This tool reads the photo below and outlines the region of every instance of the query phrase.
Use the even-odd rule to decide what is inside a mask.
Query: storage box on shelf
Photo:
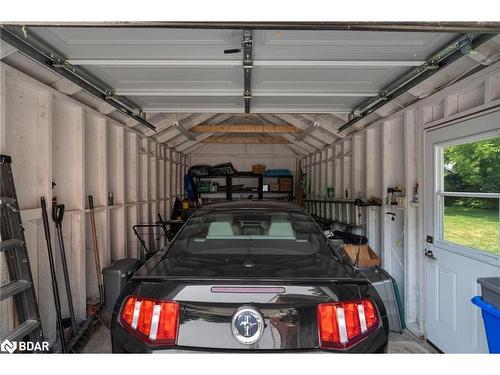
[[[279,185],[280,189],[280,191],[284,192],[288,192],[292,190],[292,188],[291,181],[289,180],[280,179]]]
[[[202,182],[208,180],[208,186],[211,186],[212,180],[216,180],[217,182],[222,184],[222,181],[226,181],[224,189],[221,184],[217,191],[218,192],[225,192],[227,201],[233,199],[233,195],[241,193],[257,193],[257,199],[263,199],[263,176],[260,174],[255,174],[251,172],[241,172],[230,175],[225,175],[195,176],[194,179],[197,186],[202,186],[202,190],[206,190],[207,186],[207,182]],[[245,179],[243,180],[252,179],[257,180],[257,187],[236,187],[234,183],[234,179]],[[205,194],[215,194],[209,187],[209,191],[200,191],[198,188],[198,194],[200,198]]]
[[[280,193],[280,195],[287,194],[290,201],[294,200],[293,199],[293,175],[289,175],[285,176],[264,176],[264,182],[269,185],[269,193]]]
[[[252,165],[252,172],[256,174],[264,174],[266,169],[265,165],[259,164],[254,164],[256,165]]]
[[[380,259],[376,253],[371,249],[369,245],[363,245],[343,244],[342,247],[343,251],[348,255],[352,262],[362,268],[365,267],[369,267],[380,266]]]
[[[279,183],[272,183],[268,185],[270,186],[269,191],[274,192],[278,192],[280,191],[280,187]]]

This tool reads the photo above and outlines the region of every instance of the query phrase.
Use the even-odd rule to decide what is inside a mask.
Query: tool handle
[[[226,49],[224,50],[224,54],[232,54],[241,52],[241,49],[239,48],[235,48],[231,49]]]
[[[48,220],[47,215],[46,201],[44,197],[42,195],[41,200],[41,202],[42,216],[45,234],[47,239],[48,243],[50,243],[50,229]]]
[[[88,195],[90,214],[91,225],[93,242],[95,263],[97,280],[98,284],[98,288],[100,300],[100,306],[104,305],[104,289],[102,283],[101,270],[98,245],[96,228],[94,212],[93,195]]]
[[[53,294],[56,313],[56,317],[57,327],[59,333],[59,337],[61,345],[61,352],[66,353],[66,342],[64,332],[64,328],[61,311],[61,306],[58,287],[57,283],[56,270],[52,251],[52,247],[51,243],[49,221],[47,212],[46,201],[42,195],[41,200],[42,217],[44,228],[47,245],[48,258],[51,276]]]
[[[93,200],[93,196],[92,195],[88,195],[89,209],[93,210],[94,208]]]
[[[56,224],[57,225],[61,225],[63,220],[65,208],[64,204],[56,205],[58,204],[53,204],[52,211],[52,216],[53,220]]]

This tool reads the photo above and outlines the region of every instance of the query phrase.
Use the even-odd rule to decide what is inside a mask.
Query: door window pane
[[[444,191],[451,192],[465,192],[500,193],[500,137],[494,138],[445,147],[443,151],[444,159],[444,168],[443,172],[444,180]]]
[[[492,254],[499,255],[499,198],[483,198],[455,197],[445,196],[444,201],[443,240],[452,242],[475,249],[487,252]]]

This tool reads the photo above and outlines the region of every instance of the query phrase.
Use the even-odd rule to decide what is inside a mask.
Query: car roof
[[[237,210],[240,209],[246,210],[250,209],[261,210],[267,209],[268,210],[290,212],[295,212],[299,211],[304,212],[303,209],[298,206],[288,202],[269,201],[261,200],[253,200],[249,199],[247,200],[225,201],[222,202],[212,203],[202,207],[199,211],[199,213],[205,213],[217,211]]]

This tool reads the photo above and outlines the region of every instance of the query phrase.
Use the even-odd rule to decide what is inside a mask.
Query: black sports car
[[[314,351],[337,352],[382,352],[386,350],[388,339],[388,325],[385,308],[378,294],[368,280],[350,264],[338,250],[333,248],[313,219],[302,209],[287,203],[259,201],[237,201],[213,204],[201,208],[189,219],[169,246],[156,254],[139,269],[129,282],[115,305],[112,326],[112,344],[114,352],[233,351]]]

